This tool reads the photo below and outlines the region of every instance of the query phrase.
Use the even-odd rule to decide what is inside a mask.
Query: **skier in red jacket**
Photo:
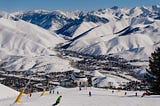
[[[148,93],[144,92],[141,97],[143,97],[147,95],[147,94]]]

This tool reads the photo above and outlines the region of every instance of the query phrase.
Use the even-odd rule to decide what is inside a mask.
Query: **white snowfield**
[[[0,106],[52,106],[53,103],[55,103],[57,97],[61,95],[62,95],[62,99],[60,103],[56,106],[159,106],[160,102],[160,96],[149,96],[141,97],[141,94],[144,92],[139,92],[137,91],[138,96],[135,96],[136,91],[126,91],[128,95],[124,95],[125,91],[114,91],[114,93],[112,93],[112,90],[107,90],[95,88],[91,88],[83,89],[83,87],[81,91],[79,91],[79,88],[63,88],[59,87],[61,88],[55,89],[55,93],[57,91],[61,92],[60,93],[59,95],[55,94],[49,94],[49,92],[45,92],[47,93],[42,97],[40,97],[40,93],[33,93],[31,98],[26,95],[24,95],[22,99],[20,104],[14,104],[14,101],[16,97],[14,98],[7,99],[3,100],[0,100]],[[88,92],[91,91],[92,95],[93,96],[89,97]]]
[[[148,56],[153,52],[156,47],[160,46],[160,20],[159,15],[160,9],[160,5],[155,5],[147,7],[144,6],[132,8],[121,8],[117,7],[102,9],[97,10],[88,12],[81,12],[77,11],[69,12],[55,11],[51,12],[43,10],[36,11],[22,12],[13,13],[11,14],[17,16],[26,21],[39,25],[44,28],[45,24],[51,25],[47,30],[53,32],[55,28],[60,29],[60,34],[72,37],[74,40],[69,47],[68,50],[95,55],[100,55],[113,54],[122,57],[126,59],[139,59],[148,60]],[[76,19],[80,21],[70,24],[71,23],[64,19]],[[57,16],[59,18],[61,15],[62,19],[54,19],[53,17],[47,17],[46,14],[53,15]],[[37,14],[45,16],[41,19],[37,19]],[[51,20],[52,21],[48,21],[48,18]],[[104,21],[104,19],[107,20],[108,21]],[[79,20],[83,20],[82,22]]]
[[[93,20],[91,21],[83,20],[83,22],[73,24],[68,28],[61,32],[72,32],[72,38],[75,38],[69,47],[68,50],[95,55],[103,55],[112,54],[118,57],[122,57],[129,60],[132,59],[138,59],[147,60],[150,55],[154,50],[154,49],[160,45],[160,35],[159,37],[160,29],[160,21],[158,17],[158,14],[160,10],[160,5],[156,5],[151,7],[138,7],[130,9],[123,8],[119,8],[103,9],[95,11],[89,12],[81,12],[77,11],[73,12],[69,12],[55,11],[51,12],[43,10],[38,11],[23,12],[19,12],[11,14],[8,14],[4,12],[0,12],[0,59],[8,63],[5,68],[13,71],[22,71],[27,70],[35,64],[40,63],[39,60],[46,65],[51,64],[47,62],[51,59],[40,56],[56,55],[57,52],[52,48],[57,47],[57,44],[65,42],[61,37],[56,35],[53,30],[52,30],[52,34],[46,30],[30,23],[28,23],[34,21],[32,20],[37,18],[35,14],[43,15],[44,14],[51,14],[62,18],[56,20],[54,19],[48,22],[47,20],[51,18],[47,17],[37,20],[37,24],[43,24],[45,23],[52,26],[48,29],[49,31],[53,27],[59,26],[63,27],[67,22],[66,18],[69,19],[80,19],[79,15],[82,14]],[[24,14],[31,17],[30,21],[26,22],[15,18],[18,14],[22,18]],[[23,58],[17,59],[14,58],[15,54],[17,56],[24,56]],[[64,60],[56,58],[55,61],[62,62]],[[103,23],[102,17],[109,21]],[[54,61],[54,66],[56,69],[58,65]],[[69,64],[67,60],[63,64]],[[93,21],[96,18],[97,22]],[[53,65],[52,66],[52,70],[54,71]],[[42,21],[43,19],[43,23],[38,23]],[[5,60],[9,58],[10,61]],[[11,62],[12,58],[14,61]],[[60,67],[65,67],[64,65]],[[72,66],[65,66],[70,67]]]
[[[68,60],[65,60],[60,58],[56,56],[42,56],[32,57],[26,56],[28,57],[9,57],[4,60],[4,61],[8,62],[2,67],[9,71],[27,71],[29,70],[33,72],[47,72],[45,73],[54,72],[63,72],[71,70],[77,70],[75,69],[70,65]],[[35,68],[31,68],[35,65],[37,66]]]
[[[9,98],[17,96],[17,95],[20,93],[8,87],[1,84],[0,85],[0,100]],[[2,106],[1,104],[0,106]]]
[[[55,52],[54,51],[49,49],[49,48],[53,48],[58,44],[63,41],[62,39],[55,34],[55,35],[50,34],[48,31],[41,28],[37,26],[26,22],[21,20],[16,21],[9,19],[4,18],[0,18],[0,53],[3,52],[5,52],[5,54],[18,55],[40,55],[55,54]]]
[[[71,46],[67,49],[69,50],[95,55],[100,55],[113,54],[117,55],[126,59],[142,59],[146,60],[154,50],[154,48],[158,47],[160,43],[159,44],[160,40],[159,34],[160,30],[159,25],[160,27],[160,22],[157,13],[159,13],[160,9],[160,5],[154,5],[156,6],[148,7],[137,7],[130,9],[122,8],[104,9],[96,11],[89,12],[87,13],[91,15],[105,18],[109,20],[108,23],[101,23],[89,22],[83,21],[80,25],[76,26],[72,26],[69,28],[65,30],[69,32],[75,32],[70,34],[74,36],[71,36],[74,38],[80,35],[82,35],[73,42],[72,42]]]
[[[6,69],[9,71],[26,71],[33,67],[36,64],[40,64],[36,67],[42,67],[37,69],[40,71],[44,71],[45,70],[49,72],[62,72],[74,69],[70,66],[69,61],[62,59],[56,56],[57,52],[53,49],[60,43],[65,41],[60,37],[59,37],[54,33],[51,34],[50,32],[42,28],[32,24],[19,19],[14,19],[14,17],[6,13],[0,13],[1,18],[0,19],[0,57],[1,63],[5,62],[8,63],[2,67]]]

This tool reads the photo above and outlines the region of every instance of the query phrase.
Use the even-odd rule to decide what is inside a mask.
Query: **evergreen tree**
[[[160,48],[157,48],[151,55],[151,57],[149,59],[149,67],[150,69],[148,71],[149,74],[147,76],[147,81],[149,84],[149,90],[151,94],[158,94],[159,96],[160,92]]]

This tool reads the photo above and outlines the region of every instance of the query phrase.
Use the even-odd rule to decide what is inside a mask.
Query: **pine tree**
[[[151,69],[148,70],[147,81],[149,84],[149,90],[151,94],[155,94],[159,95],[160,93],[160,48],[157,48],[151,55],[151,57],[149,59],[149,68]]]

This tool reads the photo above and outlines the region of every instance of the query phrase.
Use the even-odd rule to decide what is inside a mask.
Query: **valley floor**
[[[114,91],[114,93],[113,94],[111,90],[107,90],[95,88],[91,88],[83,89],[80,91],[79,92],[79,88],[64,88],[58,87],[60,88],[55,89],[55,94],[49,94],[49,92],[46,92],[46,94],[44,96],[40,97],[40,93],[36,93],[32,94],[32,97],[28,97],[27,95],[24,95],[22,99],[20,104],[13,104],[14,101],[16,97],[14,98],[9,98],[1,100],[0,101],[0,106],[52,106],[52,105],[56,100],[56,98],[60,95],[62,95],[62,99],[60,104],[56,106],[159,106],[160,102],[160,96],[151,96],[141,97],[141,96],[143,92],[137,92],[138,96],[135,96],[136,91]],[[88,92],[91,91],[92,95],[93,96],[89,97]],[[58,90],[60,93],[58,96],[56,93]],[[127,92],[127,95],[124,95],[124,92]]]

